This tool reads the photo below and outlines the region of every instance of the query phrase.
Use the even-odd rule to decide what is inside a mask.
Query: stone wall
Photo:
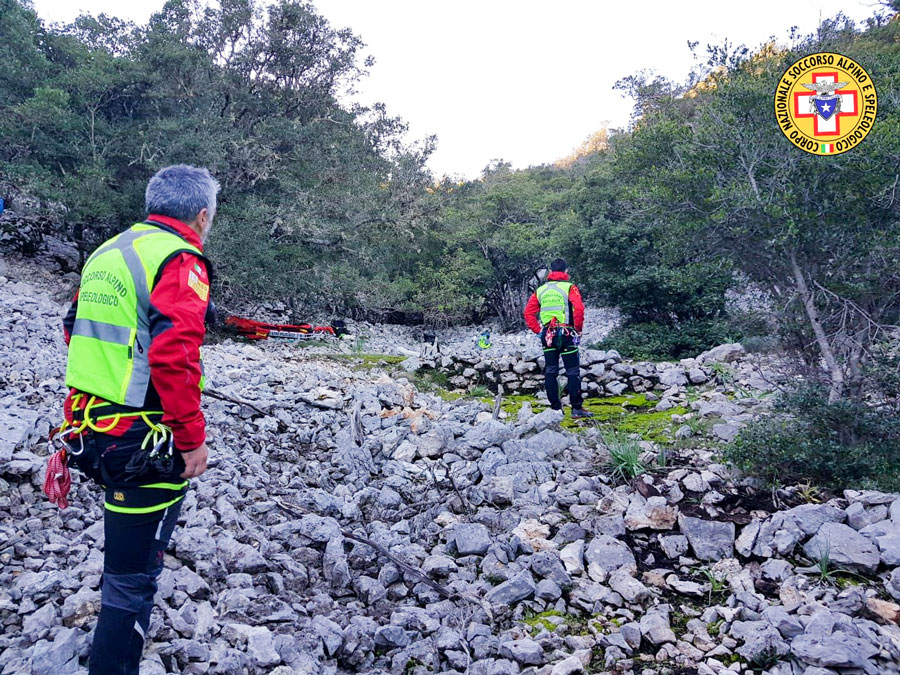
[[[743,354],[743,349],[738,343],[717,347],[692,359],[684,359],[677,363],[669,362],[660,363],[624,360],[616,350],[583,349],[581,353],[582,388],[587,396],[604,396],[646,392],[691,384],[698,385],[711,380],[713,363],[731,361]],[[495,392],[501,385],[505,394],[530,394],[542,390],[544,381],[543,371],[544,361],[543,355],[537,348],[494,355],[488,350],[455,354],[426,353],[407,362],[407,369],[436,371],[446,375],[451,387],[468,390],[478,386],[484,386]]]

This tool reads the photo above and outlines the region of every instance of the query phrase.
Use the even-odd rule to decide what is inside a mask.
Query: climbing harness
[[[68,465],[69,458],[78,457],[84,453],[85,436],[90,432],[101,434],[109,433],[124,419],[139,418],[147,425],[148,431],[139,450],[133,454],[126,467],[126,477],[137,477],[151,465],[163,474],[172,470],[174,459],[174,439],[171,428],[152,420],[151,416],[163,415],[161,411],[119,411],[104,415],[93,416],[92,411],[113,405],[94,396],[79,393],[72,397],[72,421],[64,420],[60,426],[52,430],[48,438],[48,460],[43,488],[50,501],[63,509],[68,507],[67,495],[71,487],[71,477]],[[78,449],[73,446],[74,438],[78,438]],[[81,407],[86,398],[86,405]]]
[[[98,400],[96,396],[91,396],[79,392],[72,397],[72,406],[73,422],[64,421],[60,428],[60,432],[64,432],[69,429],[68,433],[79,434],[87,430],[102,434],[111,432],[122,420],[132,418],[141,418],[149,429],[148,436],[154,433],[159,433],[167,427],[152,421],[151,416],[161,416],[163,411],[124,411],[120,410],[110,414],[92,417],[92,412],[97,409],[114,405],[106,401]],[[85,407],[80,407],[80,403],[88,396]],[[75,419],[80,412],[81,419]],[[109,421],[104,427],[100,424]]]
[[[549,321],[545,328],[544,333],[545,350],[557,349],[561,347],[565,337],[571,337],[573,348],[564,353],[570,353],[577,350],[581,340],[579,333],[571,326],[559,323],[555,317]]]

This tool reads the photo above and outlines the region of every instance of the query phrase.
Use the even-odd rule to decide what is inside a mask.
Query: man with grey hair
[[[178,165],[163,168],[150,179],[145,195],[146,219],[101,245],[85,263],[78,292],[63,324],[69,349],[65,383],[71,389],[66,401],[64,430],[75,466],[105,489],[104,531],[105,539],[100,614],[93,641],[89,672],[93,675],[116,673],[137,675],[164,554],[176,523],[189,480],[205,472],[208,458],[204,418],[199,406],[203,382],[200,348],[205,334],[205,317],[208,310],[211,267],[202,246],[212,224],[219,185],[206,169]]]

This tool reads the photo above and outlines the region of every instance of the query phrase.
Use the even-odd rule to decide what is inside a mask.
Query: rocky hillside
[[[416,675],[435,673],[566,675],[574,673],[701,674],[764,672],[774,675],[874,675],[900,672],[900,496],[871,492],[820,493],[800,488],[771,491],[715,462],[715,425],[740,424],[766,411],[765,379],[746,356],[726,367],[708,365],[704,383],[652,381],[654,433],[639,445],[645,471],[627,483],[618,479],[599,430],[591,422],[579,427],[528,399],[505,404],[495,420],[490,402],[423,388],[421,380],[378,358],[339,359],[277,344],[252,345],[228,342],[205,347],[206,372],[215,391],[245,403],[206,400],[214,461],[188,495],[160,582],[142,674],[173,673],[400,673]],[[62,675],[83,672],[99,601],[103,530],[99,493],[77,479],[66,511],[49,504],[40,492],[46,450],[40,440],[59,416],[65,353],[58,327],[68,284],[20,262],[8,262],[0,280],[0,417],[5,427],[0,450],[0,672]],[[644,414],[623,402],[617,415],[601,416],[599,427],[641,432],[628,422]]]

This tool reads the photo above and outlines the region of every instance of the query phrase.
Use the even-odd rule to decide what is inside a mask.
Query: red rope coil
[[[66,452],[63,448],[49,457],[42,491],[48,496],[50,502],[56,504],[61,510],[68,507],[67,496],[71,487],[71,477],[68,469]]]

